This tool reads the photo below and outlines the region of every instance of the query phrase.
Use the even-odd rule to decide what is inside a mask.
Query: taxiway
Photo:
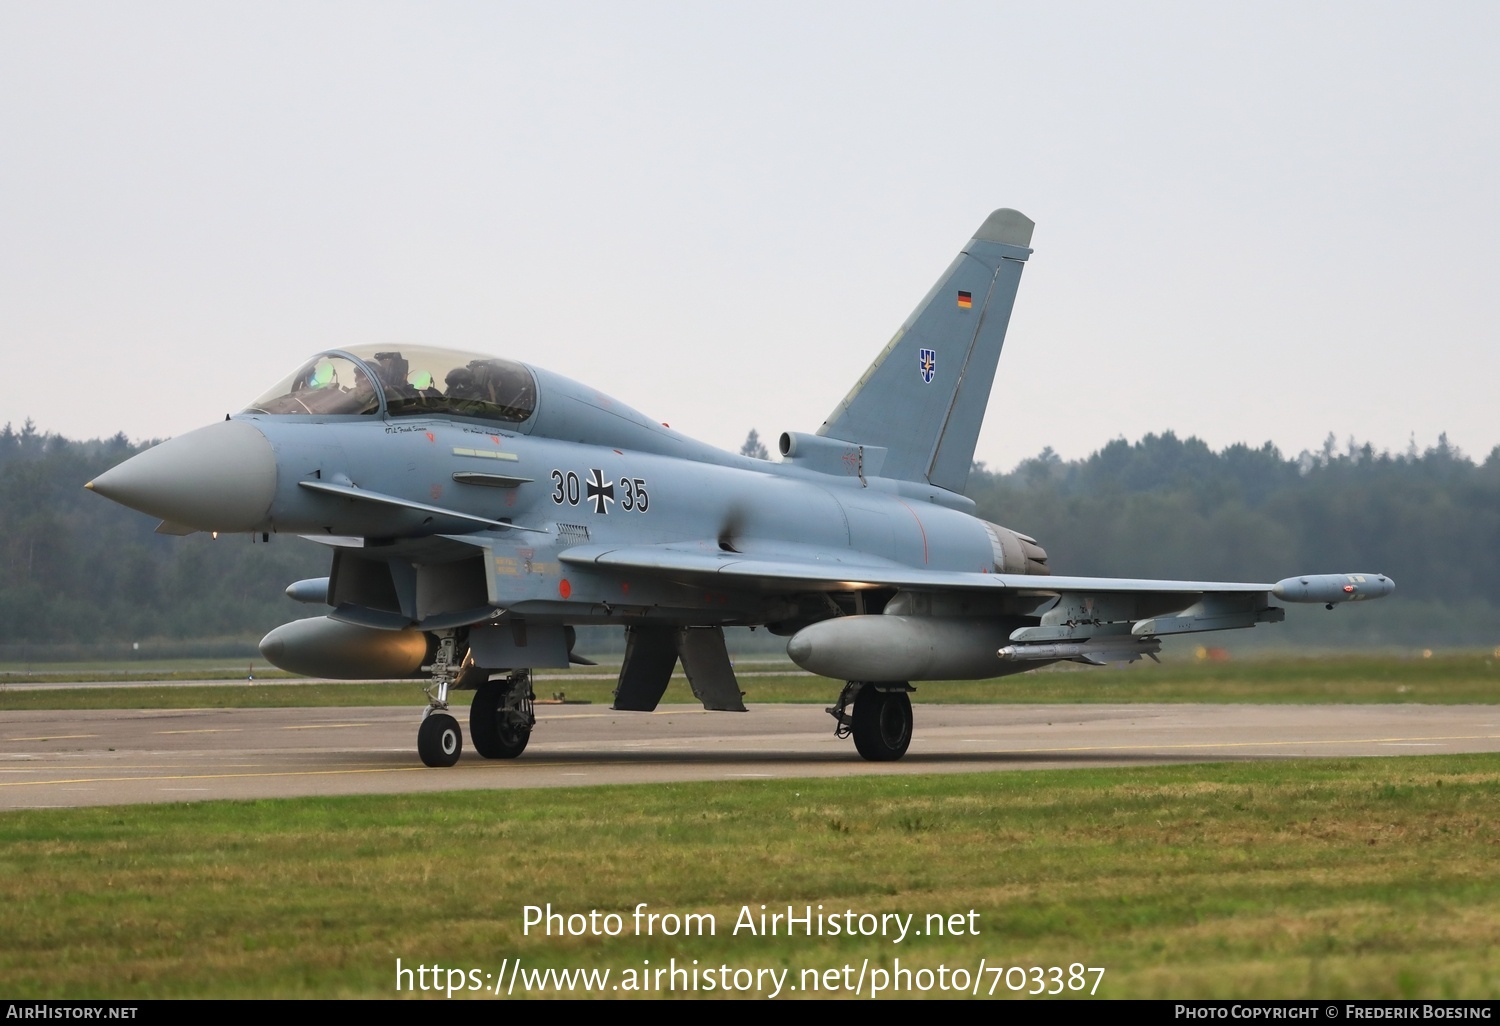
[[[22,711],[0,714],[0,809],[351,794],[523,788],[626,783],[982,771],[1280,758],[1500,751],[1500,707],[1392,705],[917,705],[915,735],[908,757],[895,764],[869,764],[858,757],[851,742],[834,738],[832,721],[818,705],[757,706],[747,713],[705,713],[699,706],[665,706],[653,713],[624,713],[593,705],[540,706],[531,745],[518,761],[487,761],[467,748],[457,767],[436,770],[422,766],[414,748],[419,709],[396,707],[281,709]]]

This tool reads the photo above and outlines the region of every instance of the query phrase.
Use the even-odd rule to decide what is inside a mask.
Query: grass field
[[[396,963],[497,972],[518,956],[527,970],[548,967],[624,970],[667,964],[785,969],[795,987],[803,969],[871,969],[1000,966],[1103,966],[1098,997],[1500,997],[1500,756],[1477,755],[969,775],[718,783],[23,811],[0,815],[0,986],[7,997],[395,996]],[[769,938],[730,933],[742,906],[875,913],[960,914],[979,936]],[[562,912],[623,914],[619,938],[523,936],[523,906],[549,904]],[[633,937],[630,912],[641,901],[657,912],[713,914],[715,937]]]
[[[1220,664],[1179,657],[1156,665],[1148,661],[1121,668],[1061,664],[994,681],[920,683],[913,700],[920,702],[1069,703],[1073,702],[1432,703],[1500,703],[1500,662],[1490,652],[1414,658],[1376,656],[1264,657]],[[0,685],[0,710],[36,709],[419,705],[423,702],[417,682],[367,683],[280,683],[270,678],[229,686],[199,687],[187,686],[34,690]],[[774,673],[764,664],[751,664],[740,683],[748,702],[794,702],[831,703],[838,693],[838,682],[801,673]],[[590,678],[543,672],[537,676],[536,691],[542,699],[561,692],[570,700],[610,704],[615,683],[609,669],[603,667]],[[677,678],[667,692],[665,701],[692,701],[685,679]],[[457,703],[467,703],[464,693],[456,694]]]

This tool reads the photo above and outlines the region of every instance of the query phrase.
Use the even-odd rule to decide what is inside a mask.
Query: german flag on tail
[[[972,306],[972,294],[967,291],[959,291],[957,294],[957,306],[962,309],[970,309]]]

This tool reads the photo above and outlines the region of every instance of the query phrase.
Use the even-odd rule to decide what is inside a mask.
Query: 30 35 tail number
[[[644,513],[648,510],[650,501],[646,481],[638,478],[619,478],[616,483],[605,479],[601,469],[591,469],[588,480],[582,480],[576,472],[553,469],[550,475],[554,488],[550,497],[555,504],[574,506],[584,503],[592,505],[595,513],[608,514],[611,504],[618,503],[623,510]]]

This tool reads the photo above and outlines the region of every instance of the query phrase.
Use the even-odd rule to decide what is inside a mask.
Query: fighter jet
[[[453,690],[473,690],[468,739],[483,758],[515,758],[524,751],[535,724],[531,670],[587,661],[573,651],[577,625],[623,625],[626,643],[613,709],[652,711],[680,660],[693,693],[710,710],[746,708],[725,644],[724,627],[757,627],[783,637],[794,664],[845,684],[828,712],[866,760],[899,760],[911,743],[913,681],[996,678],[1063,660],[1099,664],[1154,657],[1167,635],[1250,627],[1284,619],[1283,602],[1339,603],[1387,596],[1395,584],[1377,573],[1306,575],[1270,584],[1097,578],[1054,575],[1043,546],[1026,533],[983,521],[963,493],[1035,225],[1015,209],[993,211],[816,433],[781,433],[778,462],[731,454],[690,439],[591,387],[517,360],[422,346],[360,346],[320,352],[236,414],[148,449],[87,484],[94,492],[163,520],[158,531],[299,534],[331,547],[330,575],[290,585],[288,595],[329,611],[275,628],[260,643],[266,659],[285,670],[322,678],[423,680],[428,702],[416,736],[419,755],[429,767],[455,764],[464,736],[448,705]]]

